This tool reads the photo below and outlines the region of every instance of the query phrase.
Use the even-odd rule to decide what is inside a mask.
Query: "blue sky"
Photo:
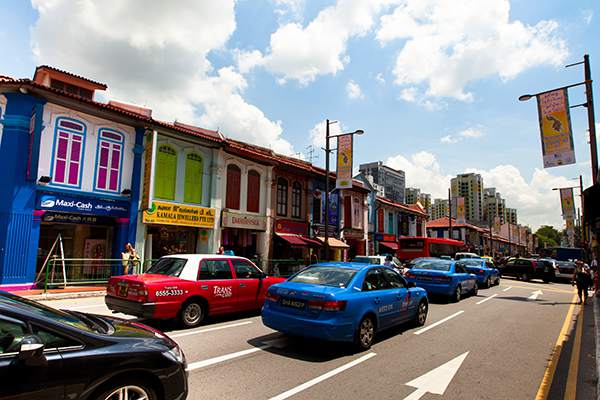
[[[342,130],[365,129],[366,135],[356,138],[355,163],[382,160],[407,172],[407,183],[439,197],[445,193],[451,175],[473,170],[482,173],[486,186],[495,186],[505,196],[508,206],[519,208],[519,221],[536,226],[546,223],[561,226],[558,196],[551,188],[575,183],[569,179],[583,174],[587,185],[590,181],[585,108],[573,109],[572,115],[577,165],[543,170],[535,101],[517,102],[518,95],[582,81],[582,67],[565,69],[564,64],[580,61],[585,53],[590,54],[593,74],[600,69],[600,30],[600,8],[594,0],[571,2],[556,0],[461,0],[449,1],[417,0],[381,1],[349,0],[327,1],[280,0],[221,2],[182,1],[179,9],[140,1],[104,0],[85,3],[3,0],[0,4],[0,40],[3,50],[0,60],[0,74],[30,78],[37,64],[50,64],[109,84],[105,97],[149,105],[157,118],[193,123],[288,154],[305,153],[307,146],[320,144],[324,119],[338,120]],[[572,105],[584,100],[582,88],[570,91]],[[323,164],[323,151],[314,162]]]

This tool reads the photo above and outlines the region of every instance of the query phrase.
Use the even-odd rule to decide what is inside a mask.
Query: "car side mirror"
[[[47,364],[47,360],[44,354],[44,345],[41,339],[36,335],[25,335],[21,341],[18,359],[25,363],[25,365],[30,366],[42,366]]]
[[[407,282],[407,288],[411,288],[416,287],[416,286],[415,282]]]

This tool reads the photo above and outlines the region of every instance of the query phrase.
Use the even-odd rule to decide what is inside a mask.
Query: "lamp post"
[[[592,86],[591,71],[589,59],[589,55],[585,54],[584,61],[567,65],[566,67],[570,67],[578,65],[584,64],[584,81],[579,83],[573,84],[542,92],[535,94],[525,94],[518,97],[519,101],[527,101],[536,96],[554,91],[556,90],[567,89],[578,86],[585,85],[586,90],[586,102],[569,107],[573,108],[582,106],[587,108],[589,137],[591,157],[592,177],[592,183],[594,186],[597,182],[598,176],[598,158],[596,134]]]
[[[336,149],[331,149],[329,143],[330,138],[334,138],[343,136],[354,135],[360,135],[364,134],[364,130],[357,130],[353,132],[347,133],[343,133],[335,135],[331,135],[329,126],[333,123],[337,123],[337,121],[330,121],[328,118],[326,121],[326,128],[325,147],[324,151],[326,152],[325,161],[326,174],[325,191],[325,230],[324,234],[325,244],[325,261],[328,261],[329,255],[329,190],[330,192],[329,183],[329,177],[330,169],[329,165],[330,159],[330,153]]]

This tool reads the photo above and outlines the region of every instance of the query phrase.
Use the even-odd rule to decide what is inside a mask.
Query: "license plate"
[[[303,309],[306,307],[306,303],[304,300],[300,300],[283,298],[281,301],[281,305],[287,307],[298,309]]]
[[[128,293],[128,286],[122,285],[118,287],[118,295],[124,297],[126,297]]]

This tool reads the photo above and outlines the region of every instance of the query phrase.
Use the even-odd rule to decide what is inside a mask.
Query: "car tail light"
[[[265,294],[265,299],[268,301],[274,302],[278,302],[280,298],[281,297],[277,295],[270,291],[267,291],[266,296]]]
[[[479,269],[478,272],[479,274],[483,274],[484,272],[484,270],[483,269]]]
[[[308,302],[308,309],[315,311],[321,311],[335,312],[342,311],[345,309],[347,301],[328,301],[312,300]]]
[[[414,274],[410,272],[407,272],[403,275],[407,278],[415,278],[415,274]]]

